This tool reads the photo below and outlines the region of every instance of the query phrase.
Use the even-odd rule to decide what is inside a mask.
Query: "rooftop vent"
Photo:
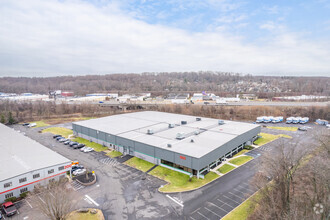
[[[201,121],[201,118],[197,117],[196,120],[197,121]]]
[[[195,131],[194,132],[195,136],[196,135],[200,134],[200,132],[201,131],[197,130]]]
[[[167,147],[171,148],[173,146],[171,144],[167,144]]]
[[[147,132],[147,134],[151,134],[149,135],[154,134],[153,130],[152,129],[148,129]]]
[[[174,128],[176,126],[173,124],[169,124],[168,127],[170,128]]]
[[[224,123],[224,121],[222,120],[218,120],[218,124],[221,125],[225,124]]]
[[[176,138],[176,139],[180,139],[179,140],[186,138],[185,137],[184,133],[177,133]]]
[[[187,124],[187,121],[181,121],[181,123],[182,125]]]
[[[192,139],[189,141],[192,143],[195,141]]]

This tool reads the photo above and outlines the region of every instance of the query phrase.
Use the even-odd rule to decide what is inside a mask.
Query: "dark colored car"
[[[78,144],[73,146],[74,149],[79,149],[84,147],[85,145],[80,143]]]
[[[54,139],[62,136],[60,135],[56,134],[58,135],[54,135],[53,137]]]
[[[54,139],[58,140],[57,141],[64,138],[65,137],[60,136]]]
[[[72,147],[74,145],[78,145],[78,143],[76,142],[73,142],[69,143],[70,147]]]
[[[31,123],[24,123],[21,125],[26,126],[27,126]],[[0,217],[0,219],[1,219],[1,218]]]
[[[16,204],[14,204],[11,202],[6,202],[2,204],[2,206],[4,213],[7,217],[14,215],[17,213],[17,209],[15,205]]]

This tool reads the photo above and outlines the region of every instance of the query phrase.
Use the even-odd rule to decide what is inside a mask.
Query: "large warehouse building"
[[[13,197],[19,197],[21,193],[28,191],[33,191],[35,184],[46,184],[51,181],[57,180],[64,177],[71,166],[71,161],[33,140],[10,128],[0,123],[0,203],[4,202],[4,200]]]
[[[73,130],[75,135],[117,150],[125,154],[132,155],[156,164],[170,168],[189,175],[195,175],[203,178],[203,174],[207,173],[211,167],[215,166],[221,162],[223,158],[230,156],[235,153],[254,140],[260,132],[260,125],[230,121],[184,115],[150,111],[143,111],[145,112],[130,113],[83,121],[73,123]]]

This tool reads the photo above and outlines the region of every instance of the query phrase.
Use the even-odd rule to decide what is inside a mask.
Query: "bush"
[[[25,192],[20,194],[20,198],[24,199],[28,194],[30,192],[28,191]]]
[[[255,148],[249,145],[246,145],[245,144],[244,149],[251,150]]]
[[[5,202],[13,202],[13,203],[17,201],[17,198],[15,197],[11,197],[7,199],[5,199]]]

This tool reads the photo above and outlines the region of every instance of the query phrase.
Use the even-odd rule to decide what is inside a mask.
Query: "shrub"
[[[20,198],[24,199],[28,194],[30,192],[28,191],[25,192],[20,194]]]
[[[17,198],[15,197],[12,197],[5,199],[5,202],[13,202],[13,203],[17,201]]]
[[[255,148],[249,145],[246,145],[245,144],[244,149],[251,150]]]

